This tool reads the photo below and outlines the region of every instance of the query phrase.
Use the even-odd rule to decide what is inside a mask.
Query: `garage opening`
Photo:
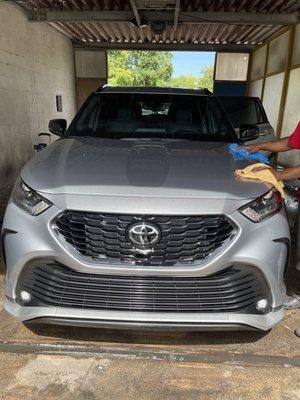
[[[114,51],[110,50],[107,52],[108,64],[108,84],[114,86],[151,86],[187,88],[193,89],[206,88],[212,91],[213,87],[215,56],[214,52],[178,52],[162,51]]]

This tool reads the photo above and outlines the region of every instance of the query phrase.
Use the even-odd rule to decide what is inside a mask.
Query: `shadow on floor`
[[[245,343],[254,343],[267,335],[269,331],[266,332],[252,331],[204,332],[184,332],[178,331],[174,332],[156,331],[132,331],[92,328],[71,327],[37,324],[35,325],[30,325],[29,329],[39,336],[56,338],[57,339],[85,341],[92,342],[121,343],[147,345],[187,345],[191,346],[196,345],[217,345]]]

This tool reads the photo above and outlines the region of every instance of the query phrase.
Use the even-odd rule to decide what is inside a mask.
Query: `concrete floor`
[[[10,317],[0,307],[0,399],[18,399],[22,397],[33,399],[129,399],[139,400],[154,399],[198,400],[209,399],[219,400],[266,399],[300,400],[300,358],[299,354],[300,340],[294,335],[294,331],[300,324],[300,311],[287,311],[283,322],[269,333],[247,332],[176,332],[172,333],[152,332],[138,332],[46,326],[40,325],[35,334]],[[300,285],[293,271],[288,281],[294,288]]]
[[[124,359],[115,359],[95,357],[78,358],[69,356],[47,355],[32,355],[0,354],[0,359],[2,372],[0,378],[0,399],[18,399],[24,397],[34,399],[110,399],[114,400],[123,399],[129,400],[152,399],[200,400],[209,399],[221,400],[228,399],[232,400],[251,399],[278,399],[291,400],[300,398],[299,369],[295,367],[285,368],[277,366],[265,367],[196,363],[167,362],[163,361]]]

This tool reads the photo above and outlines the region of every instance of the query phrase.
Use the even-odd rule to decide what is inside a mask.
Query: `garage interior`
[[[278,138],[287,137],[300,119],[300,0],[294,0],[102,0],[1,0],[0,5],[0,168],[0,221],[3,215],[12,186],[23,165],[34,153],[33,146],[38,133],[48,132],[48,121],[53,118],[64,118],[70,123],[75,113],[89,93],[108,81],[107,50],[215,51],[216,55],[214,78],[215,93],[239,93],[260,98]],[[0,359],[7,368],[0,380],[0,398],[17,398],[22,395],[39,396],[43,393],[49,398],[98,398],[100,392],[104,398],[124,398],[123,387],[129,387],[127,398],[198,399],[214,398],[235,399],[264,397],[275,399],[299,399],[299,341],[292,332],[300,325],[299,312],[287,311],[285,320],[268,334],[254,333],[180,333],[176,334],[115,332],[70,328],[43,328],[35,335],[8,317],[0,307]],[[300,153],[295,150],[280,156],[278,161],[285,165],[300,165]],[[50,370],[49,365],[65,377],[68,365],[78,369],[71,378],[65,378],[60,386],[56,384],[57,376]],[[49,385],[39,384],[36,394],[30,380],[37,378],[39,369],[49,380]],[[292,273],[289,284],[289,291],[299,287],[299,277]],[[249,384],[246,375],[252,379],[250,395]]]

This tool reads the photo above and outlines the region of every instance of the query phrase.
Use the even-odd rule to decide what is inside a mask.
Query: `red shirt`
[[[291,148],[296,149],[300,149],[300,122],[298,122],[298,124],[295,130],[291,135],[289,138],[289,140],[288,144]]]

